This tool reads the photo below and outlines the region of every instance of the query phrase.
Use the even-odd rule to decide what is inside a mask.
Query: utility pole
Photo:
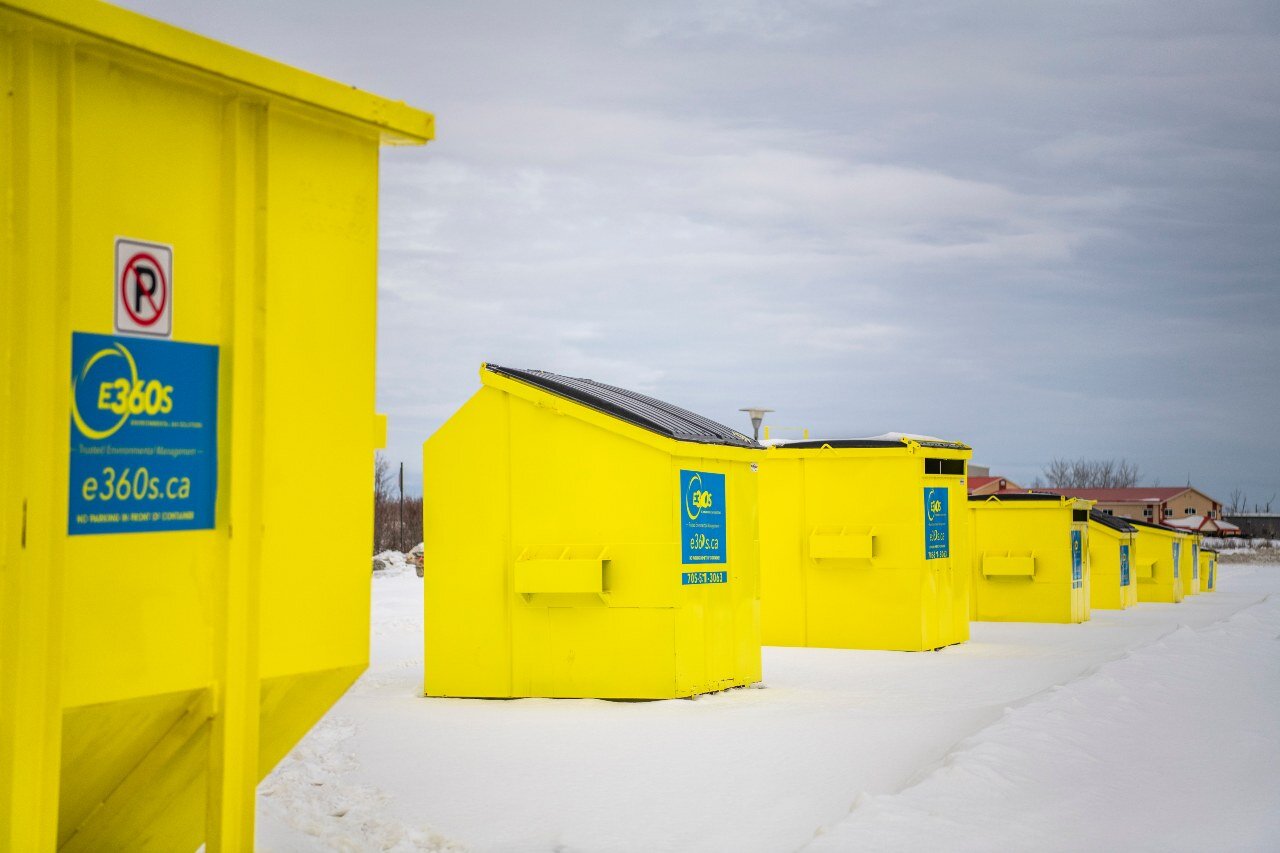
[[[399,534],[398,538],[400,546],[400,552],[404,552],[403,543],[404,545],[404,472],[403,461],[401,461],[399,467]]]

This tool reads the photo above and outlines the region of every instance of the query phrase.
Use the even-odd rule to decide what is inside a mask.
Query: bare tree
[[[1230,514],[1237,514],[1241,512],[1247,511],[1248,503],[1247,495],[1241,488],[1237,487],[1232,490],[1229,496],[1229,502],[1225,511]]]
[[[1140,474],[1138,465],[1123,459],[1100,460],[1083,458],[1077,459],[1053,458],[1044,470],[1043,478],[1051,488],[1119,488],[1136,486]]]

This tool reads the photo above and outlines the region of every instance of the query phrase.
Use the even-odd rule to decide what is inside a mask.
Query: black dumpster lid
[[[845,439],[807,439],[795,441],[785,441],[777,443],[775,447],[785,449],[820,449],[825,446],[835,449],[905,448],[907,439],[923,447],[963,450],[972,449],[963,443],[908,436],[902,438],[892,437],[849,438]]]
[[[824,447],[830,447],[834,449],[856,448],[860,449],[877,448],[903,448],[907,446],[900,440],[868,439],[832,439],[830,440],[808,440],[790,441],[778,443],[774,447],[780,449],[820,449]]]
[[[1103,525],[1118,531],[1127,533],[1136,531],[1136,527],[1131,524],[1128,519],[1107,514],[1096,509],[1090,509],[1090,520],[1095,521]]]
[[[587,379],[564,376],[545,371],[513,368],[492,364],[485,364],[489,371],[526,383],[664,436],[683,441],[758,449],[763,447],[750,438],[726,426],[665,402],[628,390]]]
[[[1002,502],[1035,501],[1061,501],[1064,496],[1039,492],[996,494],[986,495],[969,495],[969,500],[975,502],[993,501]]]

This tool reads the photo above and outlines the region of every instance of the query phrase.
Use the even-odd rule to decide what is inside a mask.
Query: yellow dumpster
[[[1089,514],[1089,564],[1088,571],[1091,609],[1125,609],[1137,603],[1137,583],[1133,570],[1134,544],[1138,529],[1123,518],[1106,514],[1094,509]]]
[[[1202,592],[1211,592],[1216,591],[1216,583],[1218,552],[1212,549],[1201,547],[1199,552],[1200,579]]]
[[[1165,526],[1128,518],[1129,523],[1138,527],[1139,533],[1136,543],[1136,556],[1133,567],[1138,581],[1138,601],[1143,602],[1177,603],[1183,601],[1182,564],[1183,534]]]
[[[784,442],[770,447],[760,473],[761,616],[763,642],[768,645],[927,651],[969,639],[969,588],[966,465],[972,451],[963,444],[909,438]]]
[[[250,850],[254,841],[254,787],[367,665],[369,628],[370,471],[377,430],[374,408],[376,226],[379,146],[385,142],[423,144],[432,134],[431,116],[103,4],[86,0],[0,1],[0,71],[4,93],[0,145],[6,174],[0,309],[0,632],[0,850]]]
[[[975,496],[968,501],[972,534],[972,618],[978,621],[1016,621],[1078,623],[1090,619],[1089,564],[1089,512],[1093,501],[1038,493],[1022,493],[1009,495]]]
[[[738,432],[661,401],[589,380],[486,364],[480,370],[482,388],[424,443],[424,544],[425,693],[430,696],[656,699],[688,696],[758,682],[761,670],[757,520],[757,467],[764,449]]]

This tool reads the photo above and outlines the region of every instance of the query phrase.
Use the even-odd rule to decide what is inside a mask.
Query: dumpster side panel
[[[99,250],[71,252],[73,282],[82,283],[70,293],[70,329],[111,335],[112,312],[102,304],[112,297],[112,246],[116,236],[141,236],[175,245],[174,338],[217,345],[222,338],[222,230],[220,202],[224,177],[222,104],[217,94],[114,60],[111,55],[82,50],[76,54],[73,117],[67,129],[76,190],[71,226],[74,244]],[[77,615],[67,626],[64,706],[74,707],[130,697],[175,692],[209,684],[213,677],[211,647],[216,619],[213,588],[223,555],[214,530],[125,535],[70,537],[67,544],[67,611]],[[122,476],[133,467],[127,457],[103,462]],[[146,163],[146,169],[102,169],[101,163]],[[140,132],[136,114],[149,115],[146,132]]]
[[[1078,622],[1089,617],[1083,606],[1084,591],[1082,587],[1073,588],[1072,568],[1071,509],[1057,505],[1043,506],[1007,503],[984,502],[970,505],[973,534],[973,587],[975,618],[980,621]],[[1025,571],[1009,572],[1005,558],[1012,558],[1014,564],[1027,566]]]
[[[1180,567],[1176,567],[1173,561],[1174,545],[1177,540],[1177,534],[1156,528],[1142,527],[1136,539],[1136,550],[1135,571],[1138,583],[1137,596],[1139,601],[1148,602],[1177,603],[1183,599]]]
[[[802,545],[807,574],[809,643],[814,646],[920,650],[933,632],[925,626],[936,625],[936,579],[924,560],[923,497],[916,466],[924,464],[902,452],[863,458],[806,458],[804,474],[806,535]],[[827,557],[815,549],[821,538],[863,540],[870,543],[870,558]]]
[[[802,551],[808,547],[804,534],[805,507],[802,482],[805,465],[801,459],[782,459],[771,453],[759,466],[759,485],[761,617],[762,640],[766,645],[803,646],[808,644],[806,627],[807,592],[805,584],[806,571],[802,565]]]
[[[509,587],[507,565],[510,558],[509,396],[490,388],[482,388],[424,444],[424,600],[425,692],[429,695],[484,696],[513,696],[510,610],[514,593]]]
[[[1216,554],[1201,547],[1199,554],[1201,592],[1212,592],[1216,590]]]
[[[1129,593],[1132,586],[1132,572],[1129,586],[1121,586],[1121,548],[1129,545],[1131,535],[1113,530],[1099,523],[1091,522],[1089,528],[1089,545],[1090,606],[1094,609],[1124,609],[1131,605]]]
[[[514,696],[602,696],[621,698],[674,695],[673,663],[675,589],[654,570],[654,559],[671,561],[671,546],[662,519],[655,519],[654,507],[667,507],[672,499],[664,475],[669,464],[667,456],[649,446],[625,440],[599,426],[562,413],[554,407],[511,396],[509,401],[511,507],[509,542],[501,570],[510,575],[522,557],[548,560],[555,575],[554,563],[596,555],[592,567],[603,594],[536,591],[511,595],[512,668]]]
[[[265,130],[265,238],[272,251],[263,258],[268,291],[265,302],[264,479],[263,512],[273,522],[263,530],[261,673],[262,678],[368,664],[370,578],[367,556],[372,538],[370,460],[374,446],[375,313],[377,137],[358,136],[280,108],[270,112]]]

